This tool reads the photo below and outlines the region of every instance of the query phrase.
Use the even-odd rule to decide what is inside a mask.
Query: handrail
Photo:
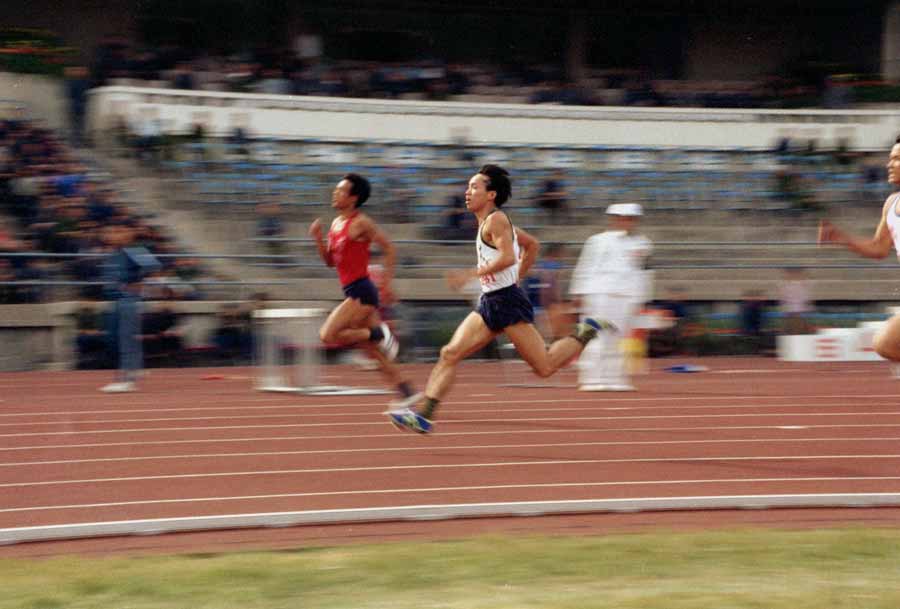
[[[818,241],[736,241],[732,242],[726,241],[653,241],[654,247],[735,247],[739,248],[748,247],[776,246],[803,247],[819,246]],[[393,244],[424,245],[438,244],[443,245],[471,245],[475,238],[462,240],[454,239],[392,239]],[[314,244],[315,240],[308,237],[252,237],[245,240],[253,242],[273,242]],[[548,239],[547,243],[558,243],[564,245],[580,246],[584,244],[584,240],[570,241],[564,241]]]

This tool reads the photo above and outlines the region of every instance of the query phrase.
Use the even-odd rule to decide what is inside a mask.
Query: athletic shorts
[[[379,302],[378,290],[369,277],[364,277],[342,287],[344,294],[347,298],[357,299],[364,305],[370,305],[378,308]]]
[[[501,332],[507,327],[520,322],[534,323],[534,314],[532,305],[524,291],[517,285],[513,285],[490,292],[484,293],[480,296],[476,310],[481,316],[490,330],[494,332]]]

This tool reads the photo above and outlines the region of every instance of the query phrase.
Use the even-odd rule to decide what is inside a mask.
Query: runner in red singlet
[[[320,256],[327,265],[336,267],[345,297],[344,301],[332,311],[320,329],[320,337],[323,342],[333,344],[358,345],[379,363],[379,369],[385,377],[400,393],[402,398],[394,404],[414,403],[418,397],[394,363],[399,347],[397,340],[378,314],[379,299],[378,290],[370,278],[368,271],[370,244],[374,243],[379,246],[384,254],[384,284],[389,287],[393,277],[395,254],[393,244],[372,219],[357,209],[367,201],[371,189],[368,181],[358,174],[349,173],[340,180],[332,194],[332,207],[338,214],[333,220],[326,240],[323,236],[321,222],[318,218],[310,225],[309,233],[316,241]]]

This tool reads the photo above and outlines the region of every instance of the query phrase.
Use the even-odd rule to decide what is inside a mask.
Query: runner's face
[[[339,210],[351,209],[355,208],[356,196],[350,194],[352,187],[352,183],[347,180],[341,180],[336,186],[332,194],[332,207]]]
[[[477,211],[483,208],[494,200],[496,196],[496,192],[487,190],[488,182],[488,178],[482,174],[475,174],[470,180],[465,194],[466,206],[470,211]]]
[[[895,144],[892,148],[887,165],[888,173],[888,183],[896,185],[900,184],[900,144]]]

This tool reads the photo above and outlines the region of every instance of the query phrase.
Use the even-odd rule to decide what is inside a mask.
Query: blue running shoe
[[[616,331],[617,329],[616,325],[609,321],[604,319],[585,318],[584,323],[590,326],[598,331]]]
[[[598,332],[605,331],[615,331],[616,327],[613,323],[602,319],[587,318],[582,322],[576,324],[575,330],[572,336],[583,345],[585,345],[597,336]]]
[[[394,426],[402,430],[411,431],[422,434],[427,434],[432,431],[433,425],[431,421],[409,408],[404,408],[396,410],[390,411],[386,413]]]

